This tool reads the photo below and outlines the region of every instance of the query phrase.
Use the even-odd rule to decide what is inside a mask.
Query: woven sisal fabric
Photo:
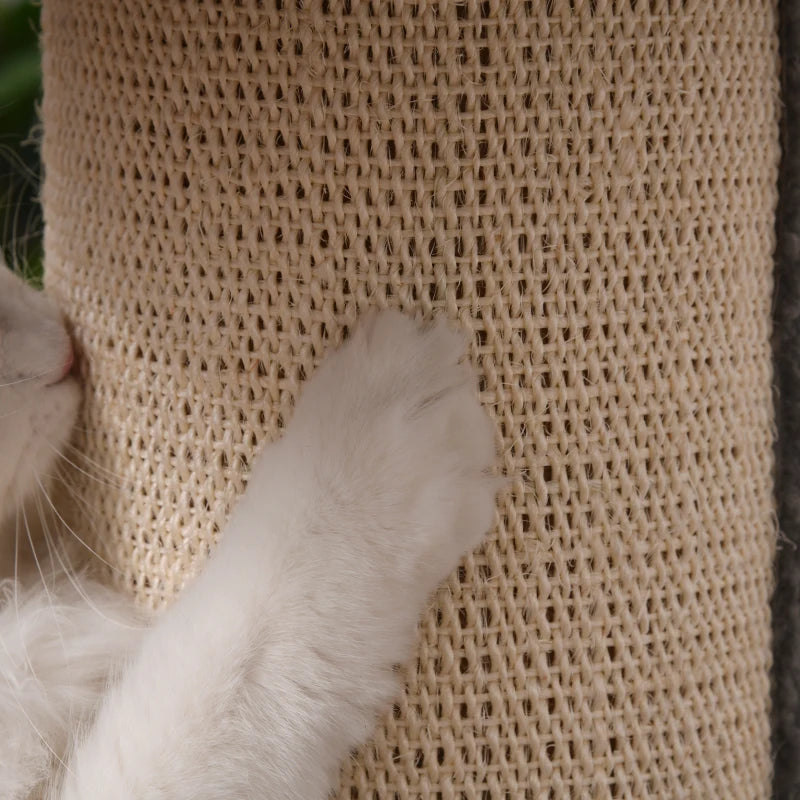
[[[85,472],[116,476],[102,483],[77,472],[77,520],[114,568],[117,581],[153,608],[169,600],[203,562],[246,480],[248,465],[262,443],[280,435],[304,379],[364,310],[377,305],[445,315],[470,334],[483,402],[496,419],[499,451],[513,487],[499,498],[494,531],[440,591],[423,622],[406,692],[367,746],[343,767],[341,798],[764,798],[769,796],[770,590],[774,539],[770,327],[779,94],[775,4],[725,0],[454,2],[47,0],[44,5],[46,282],[73,320],[88,391],[81,438]]]

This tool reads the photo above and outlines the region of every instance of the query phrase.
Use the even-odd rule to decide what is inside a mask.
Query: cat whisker
[[[0,419],[4,419],[12,416],[19,413],[23,410],[22,405],[10,411],[0,415]]]
[[[33,551],[33,542],[22,502],[18,500],[15,533],[15,558],[13,591],[14,601],[14,609],[17,625],[21,628],[19,597],[19,568],[18,564],[19,544],[19,531],[20,511],[22,512],[32,551]],[[21,644],[25,663],[30,673],[37,682],[41,684],[32,662],[26,642],[23,637]],[[43,586],[46,598],[55,617],[53,603],[43,577]],[[59,627],[59,636],[63,644],[63,638]],[[34,551],[34,556],[38,567],[38,560]]]
[[[56,548],[55,554],[58,561],[65,573],[72,586],[91,610],[97,614],[97,616],[116,626],[129,630],[143,630],[145,626],[131,625],[120,620],[109,616],[102,611],[91,599],[81,584],[76,575],[70,572],[62,556]]]
[[[77,573],[72,569],[66,559],[66,552],[59,548],[57,540],[51,539],[49,534],[45,529],[44,534],[49,541],[50,551],[58,562],[63,572],[73,587],[89,608],[93,611],[101,618],[117,626],[131,630],[140,630],[143,626],[134,626],[113,618],[102,612],[92,600],[81,584]],[[55,507],[51,505],[55,512]]]
[[[22,508],[22,503],[18,501],[15,530],[15,554],[13,591],[15,616],[18,626],[21,626],[19,598],[19,533],[20,511]],[[32,675],[38,680],[26,643],[23,638],[22,647],[25,662]]]
[[[42,586],[44,590],[45,596],[53,614],[59,637],[62,643],[62,647],[66,648],[63,637],[60,625],[58,623],[58,618],[55,612],[55,606],[52,596],[51,591],[48,587],[48,582],[41,564],[36,548],[33,537],[24,506],[22,506],[22,513],[28,540],[36,567],[42,582]],[[31,664],[31,671],[35,676],[35,672]]]
[[[4,677],[20,710],[37,737],[45,748],[62,768],[71,774],[71,770],[55,750],[31,717],[19,697],[19,686],[12,685],[10,677],[4,673]],[[20,625],[19,604],[19,526],[20,516],[19,511],[23,505],[18,501],[17,508],[15,532],[14,575],[13,586],[14,608],[18,626]],[[31,660],[27,645],[23,639],[23,651],[26,665],[34,679],[41,684]],[[10,661],[11,656],[6,643],[2,636],[0,636],[0,644]],[[56,620],[59,636],[64,647],[63,636]],[[45,593],[50,597],[45,585]],[[53,610],[52,600],[49,601]],[[54,619],[57,618],[53,609]]]
[[[127,485],[129,481],[126,477],[107,468],[92,459],[84,452],[79,448],[67,441],[66,445],[69,449],[77,454],[89,464],[98,470],[121,482],[120,487]]]
[[[14,566],[13,573],[14,599],[14,605],[17,622],[19,623],[19,573],[20,519],[20,501],[18,500],[16,505],[15,526]]]
[[[82,495],[77,486],[70,480],[70,476],[62,472],[60,465],[56,464],[55,467],[56,471],[52,474],[47,474],[42,476],[49,479],[58,481],[68,494],[71,500],[78,504],[84,512],[84,517],[90,528],[96,542],[103,545],[106,552],[110,556],[111,549],[103,537],[99,535],[95,519],[97,514],[96,508],[93,508]]]
[[[55,506],[38,475],[36,475],[36,481],[42,493],[53,511],[59,520],[70,534],[86,549],[96,558],[116,573],[121,574],[121,571],[104,558],[70,527]]]
[[[0,383],[0,388],[5,388],[22,384],[28,382],[56,373],[64,367],[60,365],[48,369],[34,375],[28,376],[4,383]]]
[[[28,183],[32,186],[38,186],[39,182],[41,178],[34,169],[29,166],[18,152],[10,145],[4,142],[0,144],[0,156],[12,169],[9,175],[13,174],[23,178]]]
[[[57,465],[57,473],[49,477],[58,481],[66,491],[72,501],[81,507],[83,514],[83,520],[88,526],[87,533],[92,535],[92,539],[84,538],[84,542],[93,541],[98,549],[105,551],[105,558],[113,559],[112,549],[105,537],[98,529],[96,520],[98,516],[97,509],[88,502],[69,474],[64,474]],[[102,562],[114,572],[121,574],[119,570],[111,566],[110,562],[101,558]]]
[[[36,507],[41,525],[41,531],[48,554],[48,562],[53,565],[54,546],[50,536],[47,519],[46,520],[40,497],[36,494],[35,499]],[[64,639],[61,627],[58,622],[58,616],[55,609],[55,605],[51,600],[51,608],[53,612],[54,620],[58,633],[65,659],[67,659],[67,648]],[[45,586],[45,591],[49,599],[50,595]]]
[[[15,699],[20,710],[27,721],[31,728],[42,743],[59,764],[63,768],[72,775],[72,773],[69,767],[50,744],[30,716],[14,689],[19,688],[12,685],[10,678],[4,674],[7,684],[12,690],[12,695]],[[0,635],[0,644],[8,657],[11,658],[10,654],[3,638]]]
[[[101,484],[116,489],[123,489],[125,486],[102,479],[83,469],[59,449],[48,443],[48,446],[60,457],[75,469],[90,479],[96,481]]]

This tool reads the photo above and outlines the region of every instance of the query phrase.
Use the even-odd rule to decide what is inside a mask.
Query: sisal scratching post
[[[771,568],[773,549],[770,311],[779,103],[775,4],[725,0],[419,3],[95,0],[46,0],[44,5],[46,282],[75,323],[88,391],[80,445],[91,459],[121,478],[119,489],[78,476],[82,530],[99,537],[119,583],[152,607],[169,600],[202,563],[244,482],[254,453],[288,421],[302,381],[364,310],[378,305],[447,316],[469,331],[484,404],[495,416],[502,459],[514,488],[500,497],[493,535],[440,590],[423,624],[407,690],[368,746],[343,768],[341,798],[767,798],[770,790],[769,698]]]

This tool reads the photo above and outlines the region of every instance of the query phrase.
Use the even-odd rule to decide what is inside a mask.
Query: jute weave
[[[514,484],[499,500],[494,532],[440,591],[424,621],[406,695],[343,772],[341,798],[761,798],[769,796],[769,599],[773,543],[770,305],[779,103],[775,4],[734,0],[410,3],[117,0],[45,0],[44,18],[47,283],[74,321],[88,392],[81,441],[85,471],[117,476],[101,483],[77,472],[79,523],[118,571],[115,579],[152,607],[169,599],[202,563],[245,480],[253,454],[287,422],[303,379],[368,306],[446,314],[470,333],[483,401],[496,420],[502,462]]]

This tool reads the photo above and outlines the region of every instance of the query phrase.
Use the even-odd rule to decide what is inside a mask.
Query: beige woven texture
[[[446,315],[471,334],[471,352],[513,489],[500,496],[493,534],[440,591],[424,620],[407,690],[368,746],[344,767],[340,798],[764,798],[769,796],[768,670],[773,523],[769,333],[779,102],[775,4],[727,0],[414,3],[97,0],[46,0],[44,6],[47,283],[73,319],[88,390],[81,437],[85,472],[117,475],[102,483],[77,472],[79,525],[115,567],[117,580],[151,606],[162,604],[198,569],[246,481],[247,467],[262,442],[278,436],[305,378],[365,309],[377,305]]]

